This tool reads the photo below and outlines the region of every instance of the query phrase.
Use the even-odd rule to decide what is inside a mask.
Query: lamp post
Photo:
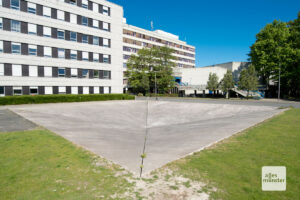
[[[279,63],[279,76],[278,89],[278,100],[280,100],[280,89],[281,75],[281,66]]]
[[[154,71],[155,75],[155,98],[157,101],[157,84],[156,75],[156,71]]]

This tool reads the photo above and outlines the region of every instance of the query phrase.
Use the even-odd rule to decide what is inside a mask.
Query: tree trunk
[[[249,98],[249,90],[247,90],[247,101]]]

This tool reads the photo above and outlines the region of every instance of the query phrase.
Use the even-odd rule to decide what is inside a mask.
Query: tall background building
[[[147,48],[165,46],[169,47],[175,50],[175,53],[173,54],[176,58],[175,62],[177,66],[177,71],[175,68],[173,75],[176,80],[180,78],[177,72],[179,68],[195,68],[195,47],[186,43],[186,42],[179,39],[179,36],[160,30],[151,31],[127,24],[126,19],[123,19],[123,61],[124,73],[127,67],[126,63],[132,54],[137,54],[138,50],[143,48]],[[128,83],[127,79],[124,75],[124,88],[126,88]]]
[[[117,5],[104,0],[49,0],[45,1],[37,0],[0,0],[0,95],[16,95],[55,94],[77,94],[122,93],[123,85],[123,73],[122,68],[123,62],[122,45],[123,37],[122,39],[123,28],[122,24],[123,14],[123,8]]]

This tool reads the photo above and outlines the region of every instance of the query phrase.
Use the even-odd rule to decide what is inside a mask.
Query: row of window
[[[104,15],[110,16],[111,14],[110,8],[106,6],[100,4],[87,0],[59,0],[73,5],[77,5],[79,7],[86,8],[84,9],[93,10],[91,11],[102,13]]]
[[[70,41],[74,41],[76,42],[102,46],[102,47],[106,47],[110,48],[111,44],[111,40],[110,39],[79,33],[66,30],[63,30],[40,25],[33,24],[25,22],[4,18],[0,18],[0,29],[2,29],[8,31],[23,33],[32,35],[36,35],[44,37],[48,37]]]
[[[164,44],[168,46],[174,47],[186,50],[193,52],[195,52],[195,49],[193,48],[181,45],[171,42],[166,41],[161,39],[152,37],[147,35],[135,32],[129,30],[123,29],[123,34],[147,40],[152,41],[159,43]]]
[[[84,61],[110,64],[111,62],[111,55],[88,52],[73,50],[61,48],[52,47],[48,47],[39,45],[34,45],[23,43],[19,43],[7,41],[0,41],[0,52],[15,54],[20,55],[26,55],[42,57],[58,58],[63,59],[67,59],[80,61]]]
[[[95,28],[106,31],[110,31],[111,27],[110,23],[105,22],[86,17],[84,16],[78,15],[64,11],[53,8],[48,7],[38,4],[36,4],[22,0],[2,0],[3,2],[3,7],[9,8],[38,15],[54,19],[56,19],[76,24],[90,27]]]
[[[29,95],[42,95],[61,94],[110,94],[111,92],[111,87],[109,86],[0,86],[0,96],[8,96]]]
[[[148,43],[138,41],[126,38],[123,38],[123,42],[129,44],[131,44],[144,47],[146,48],[159,47],[158,45],[155,45]],[[126,51],[128,51],[132,52],[136,51],[135,48],[126,47],[125,49],[123,46],[123,50]],[[189,61],[185,61],[187,62],[195,64],[195,60],[185,59]],[[178,59],[178,60],[182,60],[183,61],[179,56]],[[189,54],[186,54],[186,56],[189,56]],[[124,59],[128,59],[129,57],[128,58],[124,58]]]
[[[123,51],[124,51],[130,52],[137,53],[139,49],[134,48],[125,46],[123,46]]]
[[[7,64],[9,63],[1,64],[0,62],[0,76],[11,76],[22,77],[20,76],[27,77],[56,77],[77,78],[102,79],[111,79],[111,71],[104,70],[100,70],[71,68],[58,67],[40,66],[23,65],[13,64]]]

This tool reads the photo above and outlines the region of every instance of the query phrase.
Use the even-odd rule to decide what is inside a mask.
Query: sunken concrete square
[[[157,101],[110,101],[108,102],[64,103],[60,104],[26,105],[11,107],[11,110],[28,119],[52,131],[81,146],[122,166],[137,175],[139,175],[142,157],[141,156],[144,152],[147,156],[144,160],[143,174],[148,173],[166,164],[171,161],[181,158],[193,152],[198,151],[212,144],[260,122],[282,111],[275,107],[220,104],[179,102]]]

